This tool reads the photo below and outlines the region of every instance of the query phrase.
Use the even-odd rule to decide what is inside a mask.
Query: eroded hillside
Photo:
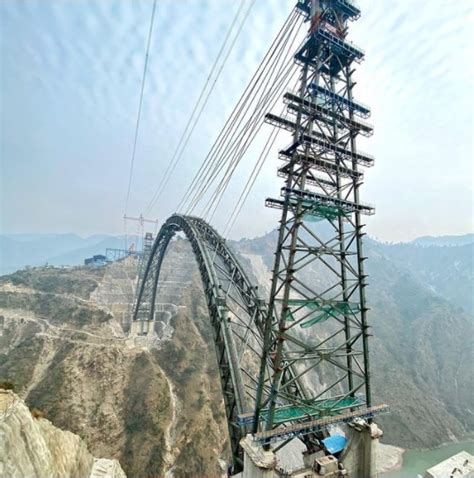
[[[1,478],[20,477],[77,478],[126,478],[117,460],[103,459],[97,459],[92,456],[81,438],[68,431],[61,430],[53,425],[36,410],[29,411],[25,404],[14,392],[0,388],[0,445],[0,474]]]
[[[94,455],[118,459],[128,476],[159,476],[172,472],[172,476],[221,476],[222,468],[218,460],[226,454],[224,414],[221,405],[218,377],[196,265],[186,258],[179,261],[179,267],[165,271],[163,285],[157,298],[164,303],[181,303],[182,307],[169,308],[162,316],[169,324],[167,340],[144,343],[140,338],[128,339],[126,334],[129,305],[134,293],[137,265],[133,259],[114,264],[104,269],[74,269],[40,268],[20,272],[0,279],[0,314],[2,322],[0,378],[14,382],[16,390],[29,406],[40,410],[57,426],[70,430],[83,438]],[[187,252],[187,243],[179,242],[184,251],[176,251],[177,256]],[[167,260],[171,264],[173,252]]]

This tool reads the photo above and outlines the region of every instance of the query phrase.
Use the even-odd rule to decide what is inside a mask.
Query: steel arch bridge
[[[141,322],[153,321],[155,316],[155,304],[162,263],[171,240],[176,233],[183,232],[191,244],[200,272],[210,317],[218,363],[227,420],[234,467],[239,468],[243,466],[243,454],[239,444],[240,440],[249,430],[250,425],[242,422],[238,417],[252,414],[254,410],[262,357],[264,323],[267,312],[266,303],[259,297],[257,287],[251,282],[236,257],[219,234],[201,218],[175,214],[163,224],[148,254],[148,259],[141,275],[132,320]]]
[[[265,122],[291,133],[292,143],[278,154],[283,163],[277,174],[286,180],[278,198],[267,198],[266,207],[281,210],[268,306],[260,297],[235,256],[215,230],[200,218],[175,214],[162,227],[153,246],[145,252],[149,259],[140,272],[141,279],[133,319],[144,325],[154,320],[157,289],[163,258],[175,232],[184,232],[191,244],[199,266],[213,330],[235,469],[243,468],[240,440],[248,431],[264,450],[275,452],[296,436],[303,441],[309,454],[323,450],[328,427],[336,423],[348,423],[362,417],[370,429],[373,417],[388,410],[386,405],[372,406],[369,354],[370,330],[366,297],[367,278],[363,248],[363,215],[373,215],[376,209],[360,201],[360,188],[363,183],[363,168],[373,165],[374,157],[357,149],[357,136],[371,136],[374,128],[362,119],[370,116],[370,109],[354,98],[353,64],[363,61],[364,51],[346,39],[349,22],[360,17],[360,11],[350,0],[299,0],[295,8],[311,25],[292,59],[300,68],[297,90],[282,94],[286,112],[279,116],[269,112],[263,117]],[[287,43],[284,32],[269,55],[279,58]],[[371,476],[372,461],[368,460],[358,476]],[[186,195],[190,211],[199,200]],[[260,114],[260,101],[251,117],[256,121]],[[197,198],[204,194],[206,188],[197,190]],[[270,89],[262,98],[279,91]],[[276,440],[283,442],[271,449]],[[361,446],[360,456],[367,455]],[[225,158],[230,165],[236,160]],[[238,132],[243,139],[246,133]]]

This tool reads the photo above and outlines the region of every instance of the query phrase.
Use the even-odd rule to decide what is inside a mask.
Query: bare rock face
[[[116,460],[95,460],[80,437],[70,432],[61,430],[53,425],[47,420],[39,416],[35,418],[25,404],[17,395],[10,391],[0,389],[0,477],[11,478],[35,477],[72,478],[96,477],[125,478],[125,474]]]

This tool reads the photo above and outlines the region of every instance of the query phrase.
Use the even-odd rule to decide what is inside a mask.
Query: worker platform
[[[305,117],[311,117],[319,120],[332,119],[336,119],[339,128],[345,128],[351,131],[359,133],[366,137],[373,136],[373,125],[359,118],[358,116],[368,117],[370,114],[368,107],[356,102],[347,100],[339,95],[334,94],[323,88],[318,86],[310,89],[313,92],[319,89],[332,94],[321,93],[313,98],[306,98],[302,99],[296,92],[289,91],[284,94],[283,98],[289,112],[296,115],[300,113]],[[357,116],[347,116],[341,113],[349,109],[350,112],[358,112]]]
[[[360,19],[361,11],[353,0],[335,0],[335,6],[338,10],[341,13],[349,20],[355,20]],[[311,12],[310,5],[303,0],[299,0],[296,7],[301,14],[305,15],[308,20]]]
[[[366,105],[358,101],[350,100],[339,94],[331,91],[327,89],[320,85],[316,85],[313,83],[307,88],[310,90],[314,97],[318,98],[324,102],[329,101],[334,102],[338,106],[363,118],[368,118],[371,114],[370,108]]]
[[[325,195],[310,191],[294,189],[285,187],[281,189],[281,196],[287,199],[281,199],[267,198],[265,203],[267,207],[277,209],[283,208],[285,200],[289,200],[292,207],[301,206],[303,214],[307,216],[314,216],[327,217],[329,213],[334,217],[345,217],[355,212],[370,216],[375,213],[375,208],[368,204],[354,202]]]
[[[339,478],[345,476],[371,478],[376,476],[376,451],[382,432],[375,423],[368,423],[373,417],[388,410],[386,404],[347,412],[331,417],[305,421],[291,425],[280,425],[275,429],[248,435],[240,441],[244,454],[244,471],[236,476],[240,478]],[[325,429],[327,434],[312,451],[307,451],[297,437]],[[280,446],[284,440],[285,446]],[[286,446],[289,447],[285,453]],[[245,421],[245,417],[240,418]]]
[[[315,145],[319,147],[324,151],[332,151],[347,159],[355,161],[358,163],[368,167],[372,166],[374,162],[374,157],[367,153],[360,151],[353,151],[340,145],[336,144],[332,141],[328,140],[325,135],[313,130],[311,135],[307,134],[302,134],[300,139],[297,140],[299,145],[301,141],[306,142],[311,145]],[[265,122],[291,132],[295,132],[297,128],[296,122],[292,118],[287,115],[278,116],[272,113],[265,114]]]
[[[354,179],[362,179],[364,174],[360,171],[356,171],[353,169],[340,164],[336,164],[335,162],[310,155],[297,152],[293,144],[279,151],[279,159],[288,163],[282,168],[279,169],[285,172],[285,168],[290,160],[307,165],[310,165],[312,169],[323,172],[329,172],[340,175],[340,177]]]
[[[300,65],[309,64],[316,70],[329,75],[337,75],[354,61],[359,63],[364,58],[365,53],[362,49],[350,42],[346,41],[330,31],[331,26],[327,24],[321,24],[311,36],[307,40],[300,50],[296,53],[295,58],[296,63]],[[320,44],[324,45],[323,55],[317,48]]]

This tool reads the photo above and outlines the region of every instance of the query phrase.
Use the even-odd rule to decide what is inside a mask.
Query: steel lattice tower
[[[364,52],[346,39],[349,21],[359,18],[360,11],[351,0],[304,0],[297,4],[298,11],[308,19],[310,27],[306,40],[294,59],[302,67],[299,90],[283,94],[287,112],[284,116],[266,115],[267,122],[292,133],[292,143],[278,154],[282,164],[277,173],[286,180],[279,199],[266,199],[266,206],[282,210],[264,338],[266,361],[271,363],[270,373],[262,360],[254,419],[254,430],[272,430],[280,424],[330,416],[371,406],[367,312],[365,292],[366,280],[362,247],[363,227],[362,216],[374,214],[374,209],[358,200],[363,177],[360,167],[373,166],[373,157],[356,149],[357,135],[371,136],[373,127],[364,121],[370,114],[370,109],[353,98],[353,82],[354,64],[363,60]]]

